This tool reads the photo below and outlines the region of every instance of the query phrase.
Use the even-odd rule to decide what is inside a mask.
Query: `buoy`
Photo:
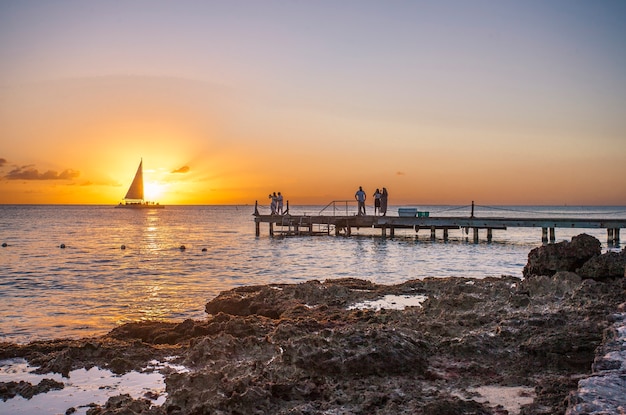
[[[181,245],[179,248],[181,251],[186,249],[185,245]]]
[[[62,243],[60,246],[60,248],[64,249],[65,247],[66,249],[66,245]]]
[[[121,248],[123,250],[127,249],[126,248],[126,246],[125,245],[121,245],[120,249]]]
[[[203,252],[207,252],[207,248],[203,248],[202,251]]]
[[[2,247],[6,247],[9,245],[7,243],[3,243],[2,246]]]

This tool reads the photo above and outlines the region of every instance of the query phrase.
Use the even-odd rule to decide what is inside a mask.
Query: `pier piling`
[[[388,233],[391,237],[395,236],[395,229],[414,229],[417,235],[420,229],[430,229],[430,240],[436,240],[436,230],[443,229],[443,240],[447,241],[449,237],[449,230],[460,230],[468,236],[470,229],[472,230],[472,239],[475,244],[479,241],[479,229],[486,229],[486,237],[488,242],[493,241],[493,229],[505,230],[509,227],[516,228],[524,227],[529,228],[541,228],[541,242],[546,243],[554,243],[556,239],[555,231],[557,227],[562,228],[596,229],[601,228],[607,229],[607,241],[610,246],[620,245],[620,228],[626,228],[626,219],[611,219],[561,218],[544,218],[460,217],[443,217],[421,216],[414,217],[398,216],[347,215],[263,215],[258,213],[258,203],[255,203],[255,235],[260,237],[260,223],[268,223],[270,236],[274,236],[276,232],[281,235],[330,235],[334,227],[336,236],[343,235],[351,237],[353,228],[371,229],[380,228],[381,237],[386,237]],[[314,226],[319,226],[319,232]]]
[[[619,245],[620,241],[620,228],[608,228],[607,231],[607,243],[610,245]]]

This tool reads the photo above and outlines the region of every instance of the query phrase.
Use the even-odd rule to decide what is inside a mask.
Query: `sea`
[[[168,206],[164,209],[135,210],[93,205],[0,205],[0,342],[25,343],[36,340],[98,336],[126,322],[153,320],[176,321],[205,318],[205,304],[221,292],[238,286],[274,283],[293,283],[340,278],[359,278],[382,284],[394,284],[413,279],[452,277],[482,278],[505,275],[521,277],[530,250],[542,245],[540,228],[512,228],[494,231],[492,240],[487,242],[486,231],[480,231],[478,244],[473,241],[472,233],[451,230],[447,242],[439,232],[432,241],[430,231],[396,230],[394,237],[382,237],[380,230],[361,228],[353,231],[352,236],[295,236],[269,235],[267,224],[261,224],[259,237],[255,235],[254,206]],[[626,206],[476,206],[473,211],[476,217],[626,218]],[[603,251],[621,250],[622,246],[608,245],[606,229],[557,229],[556,240],[562,241],[584,232],[599,238]],[[414,206],[432,216],[470,216],[471,206]],[[322,206],[290,206],[291,214],[334,214]],[[388,215],[397,215],[398,206],[389,206]],[[353,214],[357,211],[351,206],[345,213]],[[261,213],[267,213],[267,206],[260,206]]]

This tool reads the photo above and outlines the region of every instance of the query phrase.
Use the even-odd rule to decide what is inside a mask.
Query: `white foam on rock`
[[[33,373],[36,368],[31,366],[23,359],[0,360],[0,382],[23,381],[36,385],[44,379],[53,379],[66,385],[60,390],[52,390],[46,393],[37,394],[30,399],[26,399],[18,395],[6,401],[0,401],[0,413],[28,415],[44,413],[61,414],[71,407],[76,409],[75,414],[86,414],[90,403],[104,405],[110,397],[122,394],[128,394],[134,398],[143,398],[150,399],[154,405],[159,406],[163,404],[166,398],[164,376],[157,370],[167,367],[180,372],[187,370],[183,367],[155,361],[151,362],[147,372],[130,372],[123,375],[116,375],[109,370],[96,367],[74,370],[69,373],[69,378],[63,378],[60,374],[50,373],[41,375]]]
[[[579,381],[577,391],[570,396],[570,403],[565,415],[589,415],[620,414],[626,413],[626,312],[620,312],[613,315],[614,322],[610,328],[613,332],[611,336],[606,336],[600,349],[605,353],[601,356],[597,355],[594,363],[593,372],[590,376]],[[626,309],[626,302],[618,306],[622,310]]]
[[[427,298],[427,296],[421,295],[386,295],[382,298],[377,300],[368,300],[354,304],[348,307],[348,310],[361,309],[371,309],[377,311],[384,309],[404,310],[407,307],[421,307],[421,305]]]
[[[501,406],[511,415],[516,415],[520,413],[522,405],[532,404],[535,396],[534,388],[519,386],[511,387],[496,385],[487,385],[479,387],[468,389],[469,392],[477,393],[479,395],[471,398],[480,403],[486,404],[492,407]]]

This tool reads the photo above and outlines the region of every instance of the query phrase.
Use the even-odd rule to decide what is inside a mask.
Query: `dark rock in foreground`
[[[569,405],[566,415],[591,415],[618,414],[626,412],[626,303],[623,303],[617,313],[611,315],[612,325],[604,333],[604,340],[601,346],[596,351],[596,356],[593,363],[591,376],[580,380],[576,391],[571,393],[568,399]]]
[[[64,388],[64,384],[51,379],[45,378],[36,385],[32,385],[31,383],[22,381],[18,382],[0,382],[0,399],[5,401],[19,395],[26,399],[30,399],[34,396],[39,394],[48,392],[52,390],[59,390]]]
[[[38,342],[27,345],[0,344],[0,358],[23,357],[45,370],[66,373],[75,368],[97,365],[121,373],[143,367],[151,359],[174,355],[190,372],[165,372],[167,399],[163,407],[151,407],[146,400],[120,396],[90,410],[89,414],[137,413],[148,414],[505,414],[565,414],[567,406],[585,403],[584,393],[576,394],[582,381],[594,371],[614,369],[612,359],[596,357],[599,347],[607,342],[612,321],[607,320],[625,300],[625,277],[586,279],[570,271],[560,269],[549,275],[529,275],[523,280],[512,277],[476,279],[454,278],[414,280],[390,286],[354,279],[341,279],[237,288],[223,293],[206,304],[207,320],[176,323],[145,322],[123,325],[102,338],[73,341]],[[384,296],[426,296],[423,306],[375,311],[350,307],[360,302],[380,299]],[[502,407],[500,399],[479,399],[482,386],[496,386],[504,391],[524,387],[532,401],[512,410]],[[593,243],[584,237],[582,245],[593,247]]]
[[[559,271],[565,271],[574,272],[585,264],[588,260],[601,254],[601,244],[596,238],[586,234],[582,234],[572,238],[571,242],[565,241],[557,243],[545,245],[531,250],[528,256],[528,262],[523,271],[524,278],[530,275],[546,275],[550,276]]]

